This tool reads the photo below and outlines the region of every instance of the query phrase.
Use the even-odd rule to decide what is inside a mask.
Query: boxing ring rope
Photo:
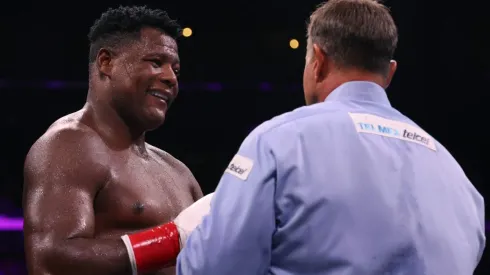
[[[21,217],[11,217],[1,216],[0,214],[0,231],[22,231],[23,229],[23,218]],[[490,221],[487,221],[486,226],[486,231],[490,233]]]
[[[245,83],[229,82],[231,83],[217,82],[195,82],[191,83],[185,82],[183,83],[179,83],[180,90],[196,90],[206,92],[220,92],[226,90],[258,90],[262,92],[276,91],[287,92],[301,92],[303,88],[301,83],[279,84],[275,84],[271,82]],[[86,81],[70,81],[56,80],[34,81],[13,81],[4,79],[0,79],[0,89],[44,89],[53,90],[88,89],[88,85]]]
[[[0,214],[0,231],[22,231],[23,229],[23,218],[21,217],[11,217],[1,216]]]

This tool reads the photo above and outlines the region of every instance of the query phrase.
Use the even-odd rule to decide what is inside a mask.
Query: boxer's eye
[[[162,66],[162,62],[160,60],[156,59],[152,59],[147,61],[151,62],[152,66],[152,67],[156,68],[160,68]]]
[[[180,75],[180,69],[174,69],[174,73],[176,77],[179,77]]]

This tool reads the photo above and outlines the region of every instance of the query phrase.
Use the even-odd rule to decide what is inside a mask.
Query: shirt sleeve
[[[177,262],[177,274],[196,275],[232,274],[236,275],[265,274],[269,267],[271,255],[272,237],[275,227],[275,218],[274,199],[276,180],[276,161],[271,149],[267,145],[263,137],[255,135],[252,134],[244,140],[238,152],[233,158],[226,169],[219,183],[212,200],[210,214],[204,218],[202,223],[190,235],[183,250],[179,254]]]

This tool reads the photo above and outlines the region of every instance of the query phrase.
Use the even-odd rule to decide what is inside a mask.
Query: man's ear
[[[102,75],[106,76],[110,78],[112,74],[112,69],[114,61],[114,54],[109,50],[105,48],[101,48],[98,53],[96,59],[96,65],[98,69],[100,75]]]
[[[385,89],[389,86],[394,75],[397,69],[397,62],[395,60],[391,60],[390,63],[389,69],[386,82],[386,87],[384,87]]]
[[[317,82],[321,82],[328,74],[328,63],[329,61],[325,53],[317,44],[313,44],[313,57],[314,61],[313,66],[313,71],[314,77]]]

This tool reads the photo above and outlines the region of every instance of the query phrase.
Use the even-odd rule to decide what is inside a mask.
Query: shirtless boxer
[[[145,132],[159,127],[164,121],[166,113],[178,93],[179,58],[176,41],[180,27],[162,11],[139,7],[122,7],[108,10],[95,22],[90,31],[90,66],[89,89],[86,104],[82,109],[57,120],[35,143],[27,155],[24,171],[24,229],[27,264],[30,274],[71,275],[84,275],[133,274],[130,258],[134,252],[127,249],[121,236],[170,222],[184,209],[203,196],[200,187],[187,167],[169,154],[145,142]],[[150,274],[175,274],[170,262],[164,268]]]

